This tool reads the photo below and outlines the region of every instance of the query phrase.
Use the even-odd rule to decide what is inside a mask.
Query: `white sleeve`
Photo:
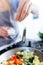
[[[9,2],[14,10],[17,11],[17,10],[19,3],[20,0],[9,0]]]

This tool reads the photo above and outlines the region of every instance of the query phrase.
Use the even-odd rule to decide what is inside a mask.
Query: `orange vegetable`
[[[23,63],[23,59],[19,58],[16,57],[19,56],[17,57],[21,56],[17,54],[15,55],[14,55],[10,58],[12,59],[7,60],[7,61],[6,65],[22,65]]]

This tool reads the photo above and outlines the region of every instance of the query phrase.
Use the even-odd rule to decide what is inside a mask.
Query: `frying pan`
[[[8,51],[0,55],[0,62],[4,61],[2,60],[7,60],[18,51],[22,50],[26,51],[24,50],[28,50],[28,52],[34,52],[34,54],[38,56],[41,62],[42,60],[43,62],[43,53],[40,51],[36,49],[28,47],[17,47],[19,48],[15,48]]]

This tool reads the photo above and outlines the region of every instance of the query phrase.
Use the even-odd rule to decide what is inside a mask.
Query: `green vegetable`
[[[25,50],[20,50],[20,52],[23,52]]]
[[[39,37],[43,39],[43,33],[41,32],[38,33]]]
[[[29,57],[29,62],[33,63],[34,57],[30,58]]]
[[[26,65],[32,65],[32,63],[28,62],[27,61]]]

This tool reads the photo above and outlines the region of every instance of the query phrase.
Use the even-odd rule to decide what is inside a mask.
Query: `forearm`
[[[5,11],[10,9],[10,5],[8,1],[9,0],[0,0],[0,12]]]

